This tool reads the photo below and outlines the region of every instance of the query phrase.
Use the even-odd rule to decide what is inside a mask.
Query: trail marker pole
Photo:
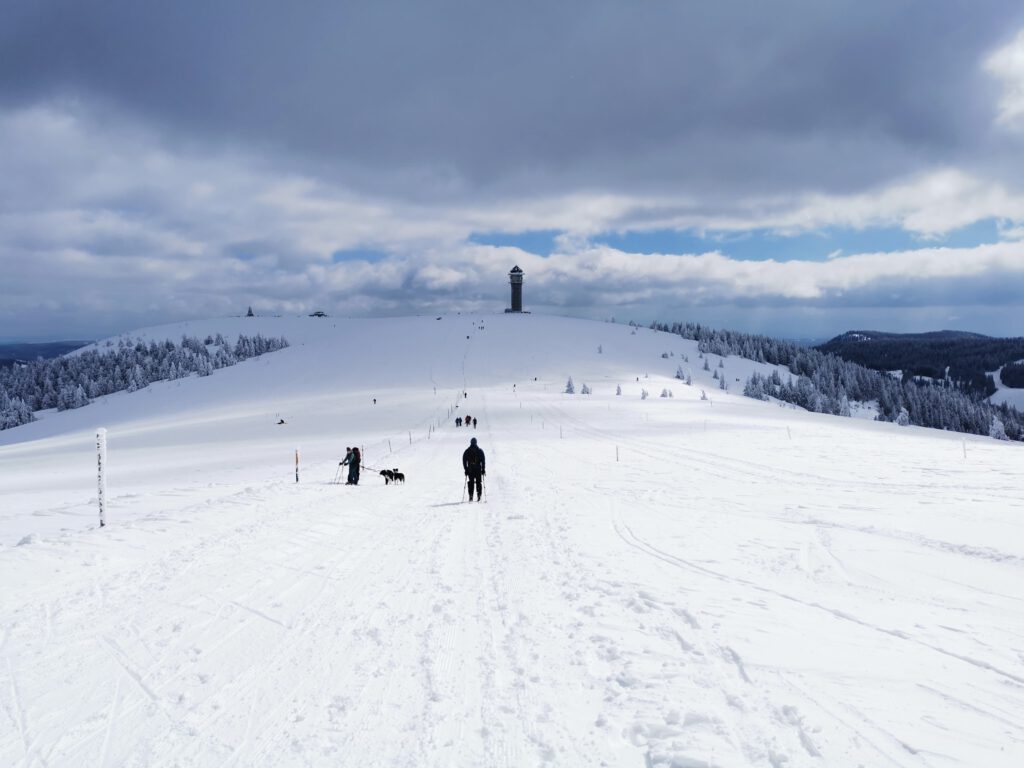
[[[616,444],[616,462],[619,462],[619,448]]]
[[[409,431],[409,442],[410,446],[412,444],[411,431]]]
[[[389,454],[392,453],[393,453],[392,447],[390,439],[387,440],[389,449]]]
[[[104,428],[99,428],[96,434],[97,445],[98,491],[98,502],[100,527],[105,527],[105,510],[106,490],[105,469],[107,454],[106,436],[108,431]]]
[[[296,483],[299,483],[300,475],[300,454],[299,449],[300,448],[296,447],[295,452],[295,479]]]

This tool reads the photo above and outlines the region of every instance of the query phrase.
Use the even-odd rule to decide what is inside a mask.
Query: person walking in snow
[[[472,425],[475,430],[477,426],[477,419],[478,418],[474,417],[472,419]]]
[[[352,447],[352,459],[349,466],[349,483],[353,485],[357,485],[359,480],[360,467],[361,459],[361,455],[358,447]]]
[[[481,501],[482,491],[482,476],[486,475],[485,466],[485,454],[478,446],[476,437],[470,440],[470,445],[463,454],[463,465],[469,489],[469,500],[472,501],[475,486],[477,501]]]
[[[346,465],[349,467],[347,483],[345,484],[354,485],[358,484],[360,457],[358,447],[345,448],[347,452],[345,458],[341,463],[342,467]]]

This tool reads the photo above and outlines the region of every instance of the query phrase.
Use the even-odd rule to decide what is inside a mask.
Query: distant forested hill
[[[755,372],[745,384],[744,395],[761,400],[774,399],[794,404],[811,411],[851,417],[851,402],[872,403],[877,409],[877,420],[1024,441],[1024,413],[1006,404],[994,405],[985,401],[983,395],[945,379],[935,382],[911,378],[900,381],[885,373],[818,348],[810,348],[768,337],[714,329],[699,324],[678,322],[670,324],[654,322],[652,328],[696,340],[701,354],[738,355],[755,361],[788,368],[788,375],[777,371],[768,376]],[[922,335],[928,341],[967,341],[971,336],[976,343],[984,343],[987,337],[951,332]],[[868,332],[850,332],[849,341],[871,342]],[[878,334],[892,338],[895,334]],[[683,378],[681,368],[676,377]]]
[[[81,340],[64,341],[37,343],[16,343],[0,344],[0,367],[11,366],[17,361],[28,362],[40,359],[51,359],[87,345],[91,341]]]
[[[1024,338],[997,338],[957,331],[945,331],[917,334],[898,334],[873,331],[849,331],[817,347],[821,351],[833,354],[872,369],[889,371],[900,370],[905,378],[916,376],[926,376],[939,380],[948,378],[964,389],[987,396],[995,391],[994,382],[985,374],[1013,362],[1024,359]]]

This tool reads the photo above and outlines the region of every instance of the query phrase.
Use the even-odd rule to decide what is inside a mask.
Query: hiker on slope
[[[358,485],[360,464],[361,458],[359,449],[356,447],[352,447],[347,450],[346,458],[340,463],[343,465],[348,465],[349,469],[348,474],[348,478],[346,484],[353,485]]]
[[[485,466],[485,454],[478,446],[476,437],[470,440],[470,445],[463,454],[463,465],[468,484],[469,500],[472,502],[475,485],[477,502],[481,500],[482,492],[482,476],[486,475]]]

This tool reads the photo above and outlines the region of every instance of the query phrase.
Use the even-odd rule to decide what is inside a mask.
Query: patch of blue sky
[[[334,251],[331,255],[331,261],[336,264],[345,262],[356,261],[361,261],[376,262],[383,259],[388,255],[384,252],[378,250],[357,248],[355,249],[343,249]]]
[[[496,232],[475,232],[470,235],[469,241],[478,244],[499,247],[515,247],[534,254],[548,256],[555,251],[555,238],[563,232],[557,230],[532,230],[512,234]]]
[[[718,251],[731,258],[755,261],[773,260],[778,261],[823,261],[835,255],[910,250],[931,247],[967,248],[1000,240],[997,220],[986,219],[937,237],[925,237],[898,227],[848,228],[834,228],[791,235],[783,235],[768,229],[758,229],[745,232],[700,232],[693,230],[632,231],[597,235],[590,238],[591,243],[602,244],[630,253],[695,254]],[[556,239],[562,232],[558,230],[532,230],[516,233],[476,232],[469,237],[470,242],[501,247],[515,247],[544,257],[556,251]]]
[[[860,253],[901,251],[932,247],[966,248],[1000,241],[996,219],[987,219],[959,229],[940,237],[924,237],[897,227],[881,227],[861,229],[835,228],[789,236],[762,229],[739,233],[726,233],[662,230],[646,232],[609,233],[591,238],[591,242],[602,243],[626,252],[637,253],[703,253],[716,250],[733,259],[757,261],[769,260],[784,261],[798,260],[823,261],[836,254],[848,255]]]

